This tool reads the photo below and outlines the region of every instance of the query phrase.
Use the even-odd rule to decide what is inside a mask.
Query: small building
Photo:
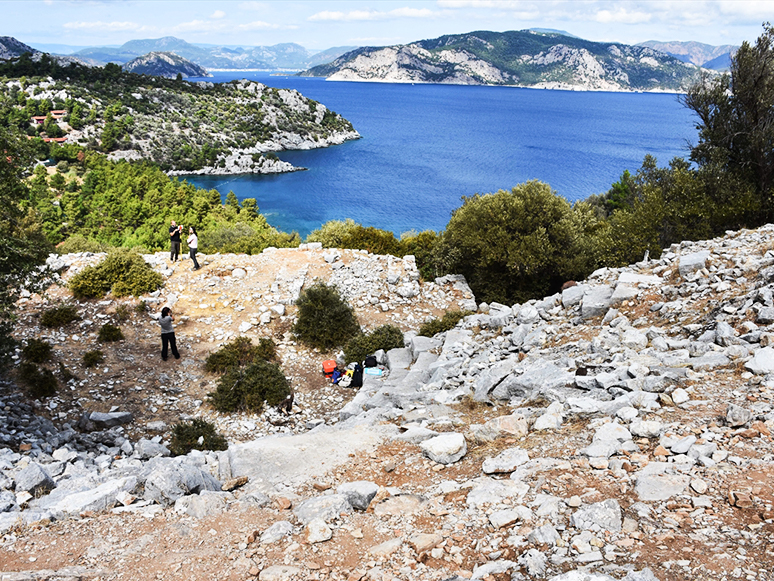
[[[41,125],[45,122],[46,118],[46,116],[32,116],[30,122],[33,124],[37,124]]]

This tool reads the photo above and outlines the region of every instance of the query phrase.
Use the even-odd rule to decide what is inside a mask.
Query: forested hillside
[[[21,129],[31,137],[39,137],[38,148],[44,156],[49,141],[56,140],[107,153],[116,158],[153,160],[164,170],[212,173],[264,173],[293,170],[265,153],[286,149],[307,149],[337,144],[359,136],[349,122],[323,105],[302,96],[296,91],[271,88],[256,82],[238,81],[221,84],[187,82],[125,72],[117,65],[93,68],[76,65],[62,67],[45,55],[37,62],[25,55],[0,65],[0,124]]]

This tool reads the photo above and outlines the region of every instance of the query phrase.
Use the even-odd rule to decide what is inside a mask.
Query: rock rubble
[[[410,325],[426,316],[416,302],[476,307],[455,329],[428,339],[407,331],[404,347],[384,354],[384,376],[368,376],[348,401],[331,401],[337,415],[323,419],[300,416],[293,429],[231,444],[226,452],[169,457],[161,436],[130,442],[125,427],[90,413],[95,432],[81,433],[71,423],[56,427],[18,397],[0,402],[8,426],[25,426],[27,445],[9,429],[2,430],[0,526],[5,532],[4,551],[17,537],[19,524],[83,517],[84,513],[107,511],[116,518],[189,519],[190,523],[248,510],[261,513],[263,525],[229,549],[243,578],[376,580],[513,579],[661,581],[711,579],[770,580],[774,564],[774,452],[771,435],[774,414],[774,251],[770,249],[774,225],[751,231],[733,232],[714,240],[673,245],[660,258],[617,269],[605,268],[556,295],[521,305],[477,304],[461,276],[421,282],[413,260],[305,246],[299,268],[285,268],[261,291],[257,282],[264,260],[279,249],[248,260],[226,257],[221,276],[199,276],[191,288],[161,291],[157,303],[195,304],[213,343],[259,330],[265,324],[252,314],[265,306],[269,321],[292,317],[293,297],[317,276],[335,282],[357,309]],[[107,580],[120,577],[103,561],[89,561]],[[228,492],[221,491],[223,482],[242,476],[244,484]],[[344,559],[347,543],[357,543],[357,556]],[[287,348],[282,361],[304,356]],[[228,316],[216,307],[228,301]]]

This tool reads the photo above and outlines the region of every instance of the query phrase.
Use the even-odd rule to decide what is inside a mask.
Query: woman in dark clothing
[[[164,361],[166,361],[168,356],[168,347],[171,347],[172,354],[176,360],[180,358],[176,345],[176,340],[172,323],[174,320],[169,307],[164,307],[161,312],[161,316],[159,320],[161,326],[162,350],[161,356]]]

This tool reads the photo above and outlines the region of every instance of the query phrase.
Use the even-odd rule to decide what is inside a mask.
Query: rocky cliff
[[[79,375],[46,402],[27,401],[11,383],[2,384],[1,464],[0,563],[8,579],[176,579],[209,578],[406,580],[697,581],[738,578],[769,581],[774,565],[774,296],[774,225],[709,241],[673,245],[660,258],[617,269],[603,269],[556,295],[518,305],[482,304],[456,328],[431,338],[415,335],[419,322],[446,309],[472,306],[473,297],[461,276],[421,281],[413,261],[308,245],[298,249],[267,250],[259,256],[215,255],[200,258],[205,270],[193,273],[157,254],[145,258],[167,278],[163,291],[144,297],[155,314],[164,303],[174,307],[182,361],[161,364],[157,323],[145,313],[118,322],[118,307],[132,299],[76,302],[82,320],[55,331],[39,327],[38,312],[71,296],[62,287],[24,297],[16,338],[43,337],[54,344],[54,359]],[[381,375],[369,375],[357,392],[324,381],[319,362],[336,354],[308,351],[287,332],[295,316],[292,297],[317,278],[338,284],[367,328],[390,321],[405,330],[405,347],[379,355]],[[296,389],[296,403],[289,416],[270,409],[259,415],[218,415],[201,402],[216,380],[201,369],[205,354],[238,334],[275,338],[283,369]],[[168,457],[169,424],[190,416],[212,420],[231,442],[228,450]],[[78,367],[82,351],[94,348],[95,328],[106,320],[121,324],[127,336],[95,371]],[[64,278],[100,256],[72,255],[48,261]]]
[[[128,72],[171,78],[176,78],[179,73],[183,78],[192,77],[206,77],[211,76],[204,68],[172,52],[152,52],[136,58],[123,65],[123,69]]]
[[[384,47],[365,47],[346,53],[329,64],[315,67],[302,74],[313,76],[324,76],[331,80],[498,85],[579,90],[626,91],[684,91],[699,78],[700,69],[652,48],[612,43],[597,43],[561,34],[525,30],[500,33],[482,31],[459,35],[449,35],[404,45]]]

